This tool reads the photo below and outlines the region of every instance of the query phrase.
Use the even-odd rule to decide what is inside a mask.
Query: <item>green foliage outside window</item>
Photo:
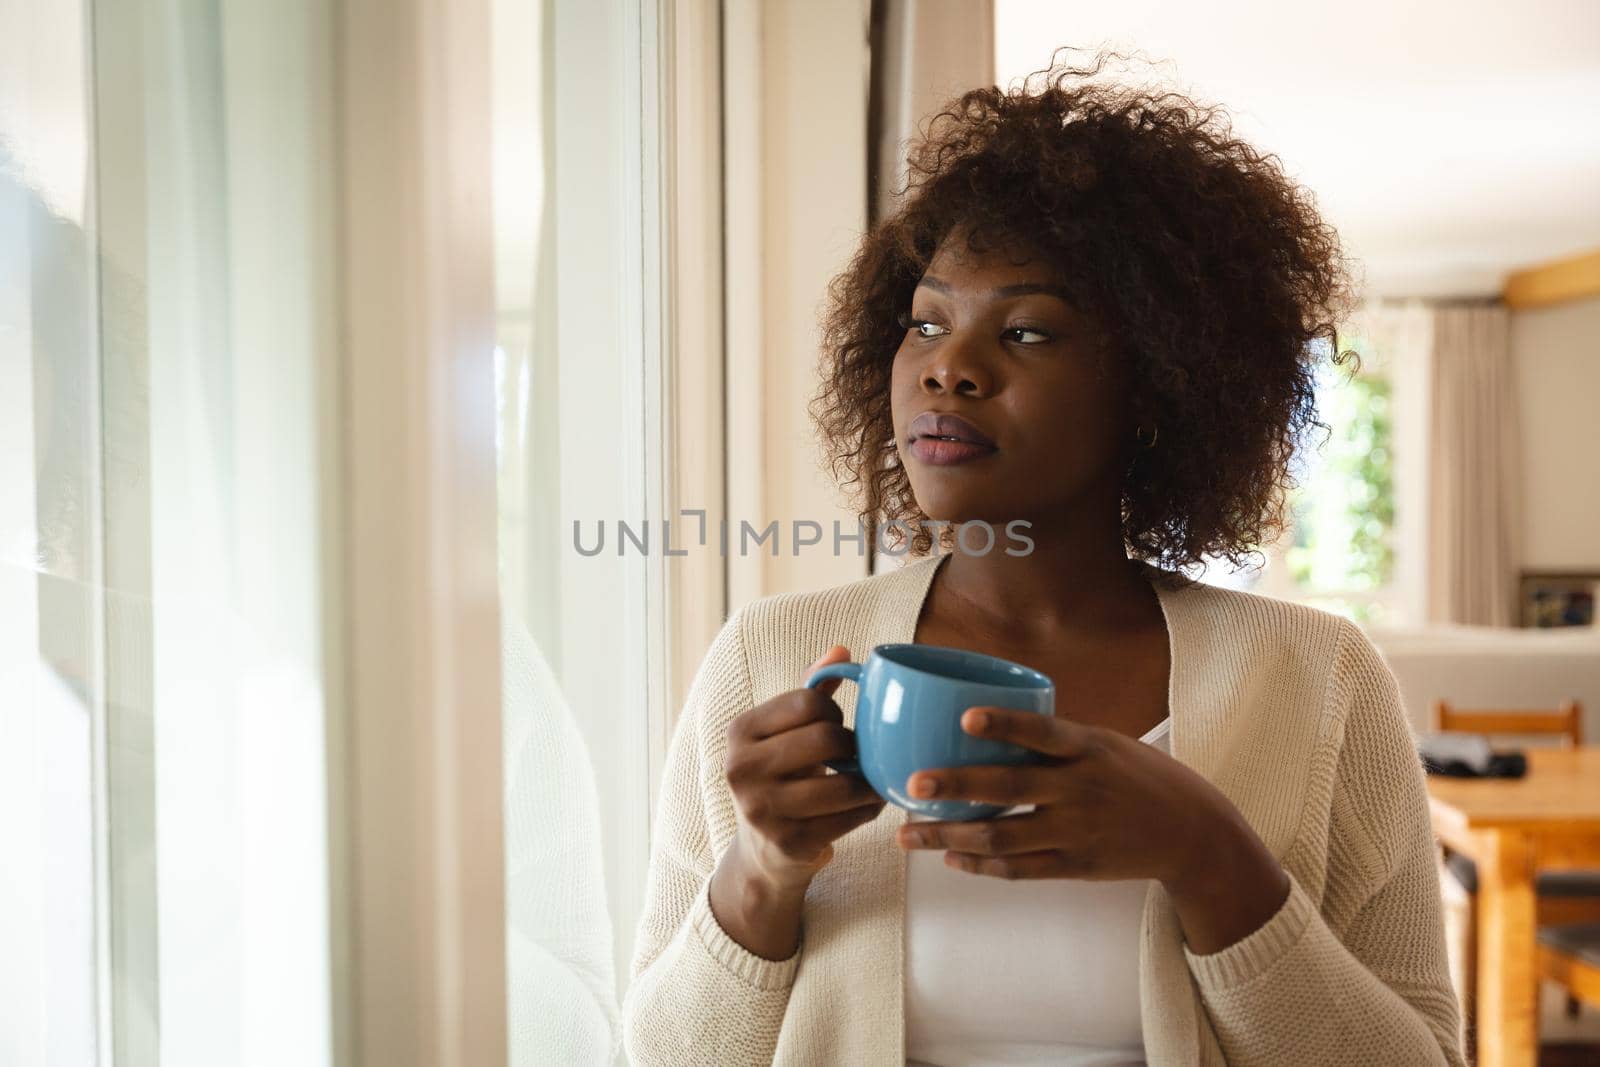
[[[1364,338],[1341,338],[1342,343],[1360,353],[1363,371],[1352,378],[1346,367],[1322,367],[1317,384],[1318,418],[1331,429],[1327,434],[1315,427],[1301,444],[1296,487],[1289,495],[1294,540],[1285,555],[1292,579],[1307,594],[1306,599],[1362,622],[1379,621],[1377,605],[1341,595],[1379,590],[1390,583],[1393,573],[1394,494],[1390,380]]]

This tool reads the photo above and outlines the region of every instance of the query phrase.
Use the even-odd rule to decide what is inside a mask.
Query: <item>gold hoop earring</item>
[[[1145,449],[1149,449],[1154,447],[1159,435],[1159,426],[1154,427],[1149,441],[1145,442],[1142,426],[1136,428],[1135,434],[1136,438]]]

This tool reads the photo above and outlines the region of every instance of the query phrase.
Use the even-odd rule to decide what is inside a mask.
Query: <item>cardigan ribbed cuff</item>
[[[689,927],[706,952],[726,970],[755,989],[763,991],[782,991],[793,985],[803,944],[786,960],[774,961],[755,955],[728,935],[716,920],[709,903],[710,877],[701,886],[688,914]]]
[[[1184,951],[1190,970],[1203,990],[1222,991],[1251,981],[1266,972],[1281,959],[1301,940],[1316,912],[1315,906],[1293,875],[1289,874],[1290,892],[1278,911],[1258,929],[1237,942],[1215,953],[1197,956],[1185,944]]]

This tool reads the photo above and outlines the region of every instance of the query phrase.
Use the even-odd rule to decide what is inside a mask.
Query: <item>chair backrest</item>
[[[1579,747],[1582,743],[1581,707],[1576,700],[1563,701],[1557,710],[1460,710],[1441,698],[1432,702],[1433,728],[1438,731],[1466,732],[1484,735],[1558,735],[1563,737],[1566,747]]]

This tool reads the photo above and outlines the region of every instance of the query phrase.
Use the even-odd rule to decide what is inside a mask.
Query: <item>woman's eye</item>
[[[930,338],[940,336],[948,332],[945,328],[929,321],[916,318],[908,313],[901,315],[899,321],[901,326],[909,331],[914,331],[923,338]]]
[[[948,328],[934,322],[916,317],[907,312],[899,316],[899,324],[908,331],[914,331],[920,338],[930,339],[946,335],[950,332]],[[1042,329],[1020,326],[1010,328],[1004,331],[1002,336],[1022,344],[1031,345],[1047,343],[1053,340],[1052,335]]]

